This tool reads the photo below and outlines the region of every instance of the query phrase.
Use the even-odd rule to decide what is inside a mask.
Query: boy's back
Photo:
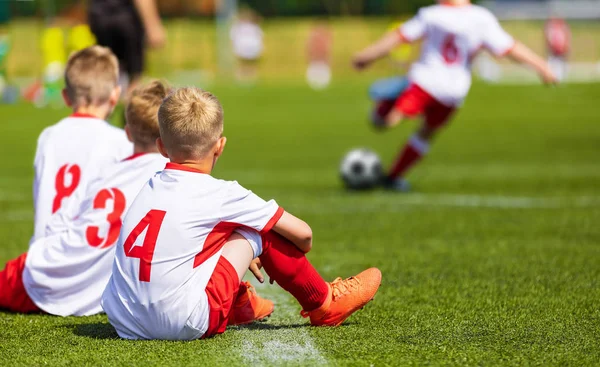
[[[414,82],[438,100],[448,106],[454,106],[459,105],[468,93],[471,83],[471,63],[477,52],[484,48],[496,55],[502,55],[511,49],[514,44],[514,39],[502,29],[497,20],[487,9],[476,5],[467,4],[456,6],[441,4],[422,8],[416,16],[402,26],[399,31],[403,39],[408,42],[424,39],[420,59],[412,66],[409,77]]]
[[[34,240],[44,236],[47,224],[52,214],[65,205],[67,200],[81,190],[85,191],[88,184],[99,174],[99,170],[124,158],[132,153],[132,144],[128,141],[124,131],[110,125],[105,121],[92,116],[74,114],[43,131],[38,140],[38,145],[34,163],[35,174],[34,185],[35,224]]]
[[[205,289],[222,251],[222,246],[236,228],[247,227],[260,232],[269,231],[284,211],[273,201],[265,201],[236,183],[216,179],[211,176],[175,163],[168,163],[164,171],[156,175],[144,186],[125,217],[115,256],[115,270],[103,296],[103,307],[121,337],[132,339],[196,339],[207,331],[209,306]]]

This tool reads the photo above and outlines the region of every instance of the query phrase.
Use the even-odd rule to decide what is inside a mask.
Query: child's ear
[[[111,106],[116,106],[118,103],[120,99],[121,93],[121,88],[120,86],[116,86],[111,93],[109,101],[110,101]]]
[[[126,135],[129,141],[133,143],[133,139],[132,138],[131,133],[127,124],[127,122],[124,127],[124,129],[126,133]]]
[[[72,102],[69,97],[66,88],[63,88],[61,92],[63,99],[67,107],[71,108],[73,107]]]
[[[162,155],[166,158],[169,159],[169,157],[164,145],[161,138],[159,136],[156,140],[156,145],[161,155]]]
[[[225,137],[220,137],[216,144],[215,154],[214,154],[216,159],[217,158],[221,156],[225,147],[227,140],[227,138]]]

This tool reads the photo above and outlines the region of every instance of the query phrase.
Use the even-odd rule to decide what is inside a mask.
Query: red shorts
[[[0,271],[0,309],[23,313],[42,312],[34,303],[27,294],[22,280],[22,276],[25,265],[27,253],[25,253],[17,258],[6,263],[4,270]]]
[[[445,125],[449,120],[455,109],[454,107],[450,107],[443,104],[438,101],[428,93],[415,84],[411,84],[398,98],[395,103],[395,108],[399,110],[408,117],[413,117],[419,115],[424,115],[425,122],[426,126],[432,129],[436,129]]]
[[[228,323],[229,315],[240,288],[240,283],[237,272],[231,264],[224,257],[220,257],[218,262],[206,288],[206,293],[208,297],[209,309],[209,326],[202,338],[211,337],[224,332]]]

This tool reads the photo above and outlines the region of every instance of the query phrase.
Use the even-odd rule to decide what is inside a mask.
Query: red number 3
[[[52,213],[54,213],[60,209],[63,199],[73,194],[79,184],[81,176],[81,171],[80,167],[76,164],[70,165],[65,163],[59,170],[55,179],[55,183],[56,195],[53,201]],[[71,176],[70,184],[66,187],[65,184],[67,173]]]
[[[449,35],[445,40],[442,46],[442,54],[446,63],[451,64],[457,63],[460,59],[459,50],[456,44],[454,35]]]
[[[94,199],[93,206],[94,209],[105,209],[109,200],[113,201],[113,211],[107,215],[107,220],[109,224],[109,229],[106,238],[99,237],[99,226],[89,226],[86,230],[86,238],[90,246],[94,247],[105,248],[111,246],[117,241],[122,224],[121,216],[125,210],[126,204],[125,195],[119,190],[115,188],[110,189],[104,189],[99,192]]]
[[[158,210],[150,210],[146,215],[135,227],[125,240],[124,245],[124,251],[126,256],[140,259],[139,274],[139,281],[146,282],[150,282],[151,268],[151,264],[153,257],[158,235],[164,218],[166,214],[166,211]],[[148,227],[142,246],[133,246],[138,237]]]

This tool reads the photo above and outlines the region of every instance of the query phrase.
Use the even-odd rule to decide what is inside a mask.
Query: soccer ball
[[[358,149],[355,149],[346,154],[341,163],[340,170],[341,176],[347,188],[355,190],[361,190],[373,188],[380,182],[382,175],[382,167],[380,157],[374,152],[365,148]]]

